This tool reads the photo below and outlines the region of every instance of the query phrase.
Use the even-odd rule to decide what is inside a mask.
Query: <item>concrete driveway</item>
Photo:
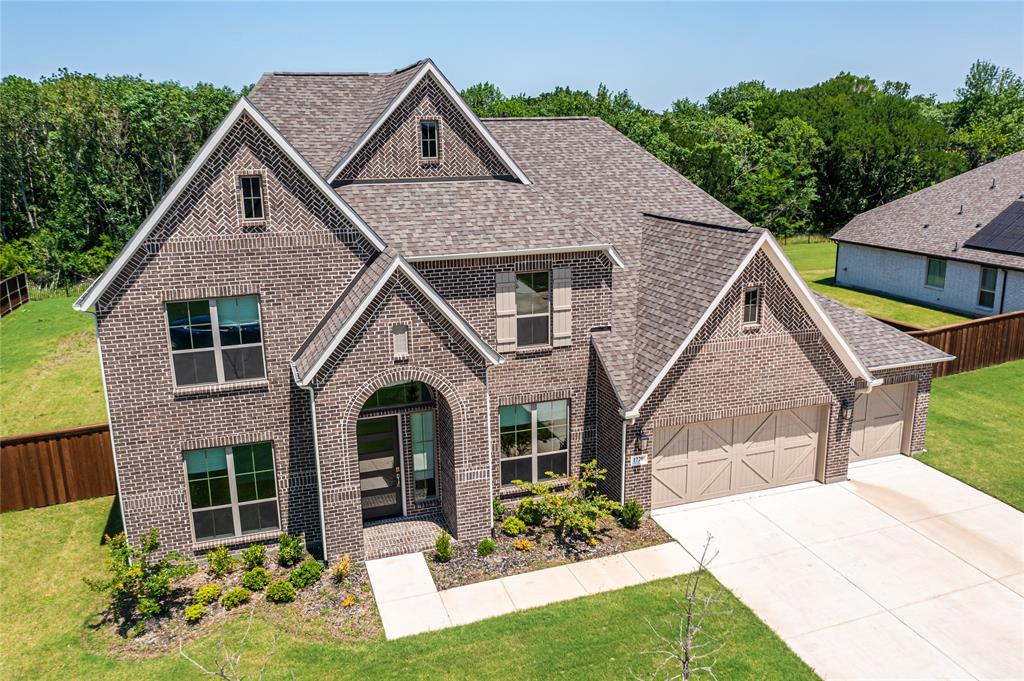
[[[847,482],[829,485],[809,483],[654,512],[655,519],[692,554],[699,555],[709,531],[719,553],[710,566],[715,576],[749,606],[825,679],[1024,679],[1024,513],[908,457],[897,456],[854,464]]]

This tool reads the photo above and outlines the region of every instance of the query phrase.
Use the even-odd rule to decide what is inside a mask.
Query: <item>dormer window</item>
[[[261,180],[261,176],[244,176],[240,178],[242,194],[243,211],[244,219],[249,220],[260,220],[264,219],[264,211]]]
[[[755,326],[760,324],[761,318],[760,312],[761,300],[761,291],[760,287],[748,287],[744,293],[743,316],[743,324],[746,326]]]
[[[435,120],[421,120],[420,125],[421,157],[425,159],[438,159],[438,122]]]

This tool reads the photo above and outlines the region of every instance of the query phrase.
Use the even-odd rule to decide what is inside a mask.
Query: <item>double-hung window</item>
[[[432,411],[410,413],[410,423],[411,439],[414,467],[415,499],[421,501],[436,497],[434,415]]]
[[[744,325],[756,325],[760,324],[761,318],[761,289],[758,287],[749,287],[744,291],[743,312],[743,321]]]
[[[242,176],[240,180],[242,195],[243,211],[244,219],[249,220],[262,220],[264,217],[264,210],[261,180],[261,176]]]
[[[550,272],[545,271],[520,273],[516,277],[516,290],[515,294],[517,333],[517,345],[521,347],[535,345],[545,345],[549,343],[550,313]]]
[[[425,159],[438,159],[438,122],[435,120],[421,120],[420,125],[421,157]]]
[[[183,455],[195,541],[202,541],[275,530],[279,529],[277,498],[272,445],[267,442],[254,444],[189,451]]]
[[[501,450],[501,483],[506,486],[517,480],[534,482],[548,478],[547,472],[560,477],[568,473],[568,440],[569,406],[566,400],[553,401],[501,407],[499,411],[499,422]]]
[[[983,308],[990,309],[994,308],[995,295],[997,280],[997,271],[995,268],[981,267],[978,301],[978,306]]]
[[[926,286],[934,288],[943,289],[944,287],[946,271],[946,260],[935,258],[927,258]]]
[[[257,295],[166,303],[166,308],[175,386],[222,383],[261,378],[265,376],[259,303]]]

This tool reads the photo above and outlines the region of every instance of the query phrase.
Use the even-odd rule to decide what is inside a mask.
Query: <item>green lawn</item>
[[[73,298],[52,298],[32,301],[0,320],[0,434],[7,435],[56,429],[105,421],[106,415],[92,317],[72,310]]]
[[[1024,359],[951,376],[934,379],[932,386],[926,447],[928,451],[920,460],[1024,511],[1024,469],[1021,456],[1024,443]]]
[[[624,679],[633,671],[642,675],[653,669],[653,659],[641,653],[656,646],[648,619],[663,631],[678,620],[675,599],[682,597],[682,579],[661,581],[406,639],[352,643],[282,634],[267,678],[405,679],[416,678],[507,679],[512,676],[525,679]],[[88,591],[80,579],[101,572],[105,553],[100,541],[112,509],[111,497],[0,515],[3,549],[0,556],[0,679],[160,679],[199,678],[200,674],[175,653],[140,661],[113,659],[105,654],[105,642],[85,625],[103,604],[100,596]],[[731,594],[727,603],[731,616],[711,618],[710,631],[729,630],[728,641],[714,670],[720,679],[816,679],[815,674],[769,629]],[[252,635],[253,662],[261,662],[260,650],[272,636],[271,624],[257,618]],[[220,633],[187,645],[186,653],[209,662]],[[229,637],[240,636],[241,618],[225,628]]]
[[[801,275],[812,289],[829,296],[848,306],[874,316],[882,317],[926,328],[932,328],[963,321],[966,317],[905,302],[884,296],[857,291],[835,285],[835,270],[836,244],[830,241],[821,241],[809,243],[793,241],[784,245],[783,249]]]

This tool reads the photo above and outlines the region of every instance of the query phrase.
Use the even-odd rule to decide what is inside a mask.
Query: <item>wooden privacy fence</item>
[[[0,512],[58,504],[88,498],[116,494],[116,481],[109,428],[107,423],[48,432],[0,438]]]
[[[1018,359],[1024,359],[1024,310],[967,321],[932,329],[908,331],[910,335],[956,357],[954,361],[937,364],[934,373],[936,377],[955,374]]]
[[[29,291],[28,286],[27,273],[23,272],[19,274],[0,281],[0,316],[5,315],[29,301]]]

